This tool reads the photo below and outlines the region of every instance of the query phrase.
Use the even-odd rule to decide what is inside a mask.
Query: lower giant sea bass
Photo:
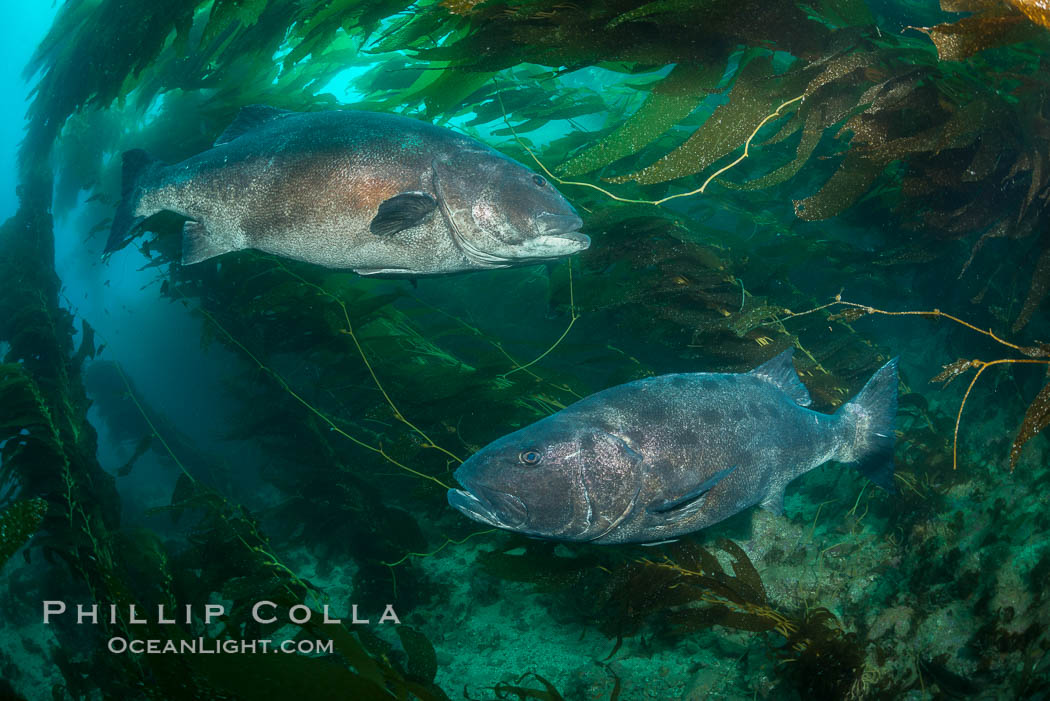
[[[456,470],[455,477],[463,488],[448,491],[448,502],[473,520],[540,538],[601,543],[659,542],[710,526],[756,504],[780,513],[787,483],[831,459],[852,465],[880,487],[893,491],[893,452],[898,379],[896,358],[877,371],[858,395],[832,415],[809,410],[810,396],[794,370],[790,349],[750,372],[675,374],[643,379],[602,391],[484,447]]]

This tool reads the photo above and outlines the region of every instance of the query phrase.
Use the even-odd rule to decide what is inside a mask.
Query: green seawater
[[[1033,0],[1003,2],[610,0],[171,0],[65,0],[46,12],[50,26],[20,58],[18,144],[10,218],[0,228],[0,699],[605,699],[1046,699],[1050,693],[1050,504],[1050,445],[1042,431],[1050,421],[1050,14]],[[170,164],[207,150],[243,107],[256,103],[299,112],[348,108],[404,115],[468,135],[541,174],[578,210],[592,246],[566,259],[443,277],[372,279],[247,249],[183,267],[177,214],[153,218],[127,247],[101,258],[121,189],[121,152],[140,148]],[[487,444],[610,386],[670,372],[746,372],[789,348],[817,412],[834,413],[891,357],[901,358],[893,493],[832,461],[793,481],[780,516],[755,507],[670,544],[606,546],[532,539],[468,520],[445,501],[457,466]],[[43,23],[45,8],[22,8],[7,31],[20,40]]]

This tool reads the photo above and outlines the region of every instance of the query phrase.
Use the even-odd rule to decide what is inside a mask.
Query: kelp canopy
[[[883,267],[908,266],[968,250],[972,257],[954,263],[971,296],[995,293],[986,282],[1002,273],[1028,292],[1019,309],[999,309],[1019,332],[1043,301],[1050,256],[1040,217],[1047,195],[1047,129],[1041,106],[1047,88],[1045,12],[1030,2],[945,2],[944,10],[976,14],[928,27],[901,27],[896,16],[877,19],[862,0],[831,0],[815,7],[786,2],[557,3],[553,2],[172,2],[161,11],[124,2],[67,2],[25,74],[40,74],[23,161],[40,162],[59,134],[60,205],[83,187],[115,194],[114,153],[134,142],[170,162],[203,149],[245,104],[264,102],[294,109],[317,109],[349,102],[357,107],[409,113],[487,134],[520,157],[521,145],[507,140],[509,122],[522,137],[543,139],[543,160],[565,177],[636,185],[647,200],[691,189],[695,180],[741,145],[755,125],[782,101],[804,95],[798,108],[763,133],[764,158],[727,176],[716,206],[753,223],[758,212],[771,216],[793,199],[797,222],[825,221],[843,212],[886,211],[877,261]],[[983,249],[997,240],[1029,264],[1016,269]],[[715,203],[680,200],[674,210],[704,218]],[[569,188],[569,194],[591,203],[592,193]],[[664,213],[643,207],[650,218]]]
[[[999,569],[1050,525],[1025,501],[1016,517],[975,497],[987,557],[966,560],[957,499],[998,489],[1002,467],[1021,460],[1017,478],[1046,481],[1045,446],[1032,439],[1050,420],[1044,379],[1050,273],[1050,32],[1046,10],[1031,0],[943,0],[943,9],[859,0],[777,1],[175,0],[163,3],[67,0],[25,72],[38,79],[22,151],[23,209],[0,233],[7,286],[0,293],[0,447],[1,563],[38,530],[29,550],[62,564],[68,580],[54,591],[142,605],[216,598],[232,602],[229,620],[208,632],[201,621],[142,636],[252,638],[265,633],[247,615],[252,601],[319,607],[339,594],[325,583],[334,562],[346,563],[355,603],[374,609],[391,600],[413,622],[394,637],[306,625],[293,635],[333,638],[333,656],[212,664],[192,656],[136,660],[70,643],[58,663],[71,697],[272,698],[308,678],[349,698],[441,698],[439,657],[422,629],[448,584],[417,555],[453,547],[473,532],[443,501],[455,465],[483,444],[606,386],[665,371],[744,371],[794,344],[798,367],[821,411],[839,406],[891,353],[915,354],[902,398],[898,460],[901,496],[866,497],[850,482],[852,504],[827,506],[845,486],[816,482],[807,494],[812,531],[798,551],[762,550],[760,559],[727,540],[735,579],[711,552],[691,545],[657,562],[628,551],[554,550],[505,539],[482,559],[487,578],[557,590],[548,605],[564,620],[621,641],[645,630],[666,641],[709,627],[782,633],[768,694],[892,695],[938,683],[945,694],[961,659],[988,685],[1021,694],[1039,687],[1050,619],[1041,591],[1007,607]],[[410,285],[378,282],[247,252],[185,268],[178,265],[178,237],[164,231],[138,241],[166,296],[199,314],[203,341],[223,344],[242,363],[226,389],[241,409],[223,437],[262,447],[267,456],[249,486],[236,487],[223,460],[191,445],[160,407],[146,406],[118,364],[110,374],[111,407],[135,453],[108,473],[98,464],[80,371],[98,350],[87,325],[77,352],[71,314],[59,300],[49,212],[84,211],[104,228],[119,194],[119,153],[135,147],[174,163],[209,147],[241,107],[259,102],[300,111],[346,106],[406,114],[471,134],[555,178],[583,215],[593,249],[550,270],[503,271]],[[906,607],[933,621],[946,597],[964,603],[974,628],[967,657],[844,631],[822,602],[761,583],[757,569],[827,561],[827,549],[873,541],[868,596],[835,611],[851,627],[877,629],[883,612]],[[961,470],[951,471],[951,444],[959,394],[927,400],[925,380],[955,358],[998,358],[1003,347],[959,325],[929,318],[890,319],[892,326],[812,309],[845,290],[845,298],[894,310],[947,310],[1013,344],[996,394],[977,384],[963,425]],[[168,522],[121,523],[117,481],[151,451],[163,455],[172,480]],[[849,538],[822,551],[814,541],[822,510]],[[549,681],[530,691],[499,682],[494,669],[496,697],[557,698]],[[820,596],[845,597],[849,578],[821,569]],[[903,604],[889,562],[904,569],[911,593]],[[313,564],[308,578],[280,554],[291,551]],[[1047,556],[1035,554],[1024,575],[1036,583]],[[257,509],[243,506],[253,490],[272,495]],[[1014,452],[993,432],[1018,428]],[[130,631],[122,619],[99,633],[106,637]],[[972,584],[950,583],[964,565]],[[88,234],[83,256],[100,253]],[[936,345],[915,338],[935,328]],[[113,674],[82,673],[92,663]]]

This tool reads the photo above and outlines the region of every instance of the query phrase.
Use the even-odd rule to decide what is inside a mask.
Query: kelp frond
[[[47,501],[38,498],[17,501],[0,511],[0,570],[12,555],[28,541],[37,530],[43,520],[47,510]]]
[[[1023,358],[1004,358],[988,361],[976,359],[959,359],[944,366],[944,370],[929,381],[947,384],[970,369],[977,370],[965,392],[957,412],[953,437],[952,463],[955,470],[958,465],[958,447],[959,429],[964,408],[974,386],[983,372],[990,367],[999,365],[1034,364],[1047,366],[1050,375],[1050,344],[1038,343],[1028,346],[1020,346],[1000,338],[993,331],[981,329],[959,318],[938,309],[927,311],[886,311],[870,306],[842,300],[838,296],[834,301],[805,311],[796,313],[788,310],[778,318],[782,321],[810,314],[825,309],[836,307],[846,307],[845,311],[829,315],[829,320],[844,320],[847,324],[867,315],[902,316],[919,316],[932,319],[943,318],[985,336],[1001,345],[1029,357]],[[1039,392],[1028,407],[1023,422],[1011,447],[1009,459],[1011,471],[1015,468],[1023,447],[1029,440],[1050,424],[1050,383]]]

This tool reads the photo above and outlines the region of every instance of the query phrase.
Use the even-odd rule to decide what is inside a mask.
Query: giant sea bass
[[[795,478],[830,460],[852,465],[879,486],[892,491],[898,378],[896,358],[876,372],[857,396],[830,415],[807,409],[811,397],[794,370],[789,349],[750,372],[673,374],[639,380],[596,393],[552,415],[489,444],[463,463],[454,474],[462,488],[448,491],[448,503],[476,521],[540,538],[601,543],[659,542],[710,526],[756,504],[781,513],[785,486]]]
[[[123,155],[123,190],[105,252],[112,253],[150,226],[149,217],[167,211],[183,217],[182,263],[188,266],[235,250],[254,249],[293,259],[368,275],[411,277],[531,264],[566,256],[587,248],[591,239],[577,231],[583,224],[573,207],[541,176],[476,140],[423,121],[390,114],[348,110],[297,113],[260,105],[245,107],[211,149],[171,166],[155,161],[139,149]]]

